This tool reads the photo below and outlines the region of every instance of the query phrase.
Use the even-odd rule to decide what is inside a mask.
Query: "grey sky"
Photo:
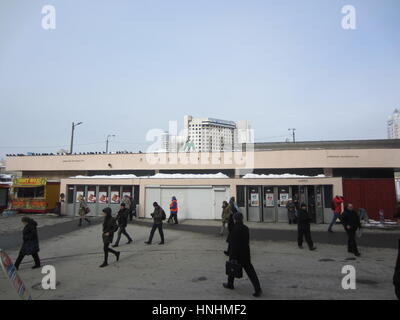
[[[400,107],[400,2],[396,0],[350,0],[346,1],[310,0],[266,1],[213,0],[93,1],[60,0],[44,1],[1,0],[0,5],[0,109],[1,113],[0,158],[7,153],[30,152],[55,152],[62,146],[68,148],[72,120],[85,122],[76,131],[76,151],[104,151],[107,133],[118,135],[111,143],[111,150],[146,150],[146,132],[153,128],[167,129],[169,120],[178,120],[181,127],[184,114],[233,120],[248,119],[255,131],[256,141],[284,141],[290,127],[297,128],[297,140],[318,140],[386,138],[386,119],[395,107]],[[348,3],[357,9],[357,30],[343,30],[341,26],[341,7]],[[47,31],[41,28],[42,5],[53,4],[56,9],[56,30]]]

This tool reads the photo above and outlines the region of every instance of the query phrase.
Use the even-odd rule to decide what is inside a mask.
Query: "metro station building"
[[[287,222],[286,202],[291,198],[306,203],[315,223],[328,223],[331,219],[331,201],[334,195],[343,195],[346,202],[352,202],[356,208],[365,208],[370,218],[377,218],[379,210],[384,210],[385,218],[392,218],[396,208],[395,174],[400,169],[400,140],[396,139],[386,140],[365,140],[283,143],[255,143],[253,151],[212,153],[198,152],[161,153],[152,155],[144,153],[119,153],[107,154],[103,153],[40,155],[8,155],[6,159],[7,171],[20,171],[23,177],[42,177],[60,182],[60,192],[66,196],[62,208],[63,214],[76,215],[79,207],[77,196],[81,194],[85,196],[91,209],[91,214],[100,215],[103,208],[109,206],[116,211],[124,194],[132,195],[137,206],[139,217],[150,217],[153,202],[158,201],[168,214],[169,202],[172,196],[177,196],[180,219],[220,219],[222,202],[234,195],[247,221],[266,222]]]

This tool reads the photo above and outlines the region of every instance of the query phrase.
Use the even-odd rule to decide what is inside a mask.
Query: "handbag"
[[[242,266],[235,260],[229,260],[231,261],[226,261],[226,275],[236,278],[242,278],[243,274]]]

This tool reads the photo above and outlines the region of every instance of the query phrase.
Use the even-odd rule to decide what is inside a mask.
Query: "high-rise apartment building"
[[[391,139],[400,139],[400,113],[398,109],[395,109],[393,113],[388,119],[388,126],[387,124],[388,130],[388,138]]]

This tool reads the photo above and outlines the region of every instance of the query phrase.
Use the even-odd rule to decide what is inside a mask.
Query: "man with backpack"
[[[164,240],[163,225],[163,221],[166,220],[166,216],[165,211],[161,208],[157,202],[153,202],[154,211],[151,215],[153,218],[153,225],[150,234],[149,240],[144,243],[149,244],[151,244],[156,229],[158,229],[160,235],[161,241],[159,244],[162,245],[165,243]]]
[[[116,220],[118,224],[118,234],[117,239],[115,243],[112,247],[118,247],[121,237],[122,233],[123,234],[128,240],[127,244],[129,244],[133,241],[129,234],[127,233],[126,229],[128,222],[128,217],[129,211],[126,207],[125,203],[121,203],[120,209],[118,213],[117,212]]]

